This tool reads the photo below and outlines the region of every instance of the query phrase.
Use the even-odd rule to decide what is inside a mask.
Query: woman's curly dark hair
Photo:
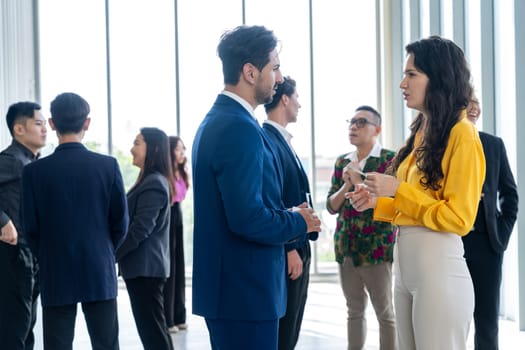
[[[461,111],[467,107],[472,91],[470,71],[463,52],[454,42],[437,36],[431,37],[414,42],[406,46],[407,55],[412,54],[414,58],[414,64],[417,70],[427,75],[428,81],[424,104],[426,116],[421,113],[415,118],[410,127],[411,134],[405,143],[397,153],[392,162],[392,166],[389,172],[395,175],[402,161],[413,151],[415,155],[417,168],[424,174],[420,181],[422,187],[436,190],[441,187],[440,182],[444,176],[441,164],[452,127],[459,121]],[[414,150],[415,135],[421,133],[422,143]]]

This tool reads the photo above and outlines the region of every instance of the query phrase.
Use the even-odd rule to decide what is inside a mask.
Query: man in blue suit
[[[53,154],[27,165],[22,173],[22,196],[21,219],[31,247],[38,258],[40,267],[41,300],[43,311],[44,349],[63,350],[72,348],[77,307],[77,303],[81,302],[93,349],[118,349],[117,288],[114,251],[125,237],[128,221],[126,197],[120,171],[116,159],[89,151],[80,143],[90,123],[88,103],[81,97],[73,93],[62,93],[51,103],[49,124],[57,134],[59,145]]]
[[[475,295],[475,302],[474,317],[475,331],[474,342],[476,350],[495,350],[499,349],[498,340],[498,326],[503,256],[506,249],[517,217],[518,207],[518,196],[517,187],[508,161],[504,144],[501,138],[483,132],[479,132],[487,164],[485,180],[482,191],[482,196],[474,226],[473,231],[463,238],[466,262],[472,278]],[[477,98],[474,95],[467,111],[467,117],[475,124],[481,112]]]
[[[286,285],[284,244],[292,240],[303,239],[307,232],[320,231],[320,220],[304,202],[300,208],[287,209],[282,202],[282,169],[269,140],[255,118],[254,110],[258,105],[271,102],[277,83],[282,82],[276,39],[272,32],[261,26],[241,26],[222,35],[218,50],[223,66],[225,88],[201,124],[195,136],[192,153],[194,204],[193,312],[205,317],[213,349],[241,350],[250,349],[270,350],[277,349],[278,319],[284,315],[286,304]]]
[[[272,101],[264,106],[268,118],[263,124],[263,128],[275,147],[283,172],[283,202],[286,207],[292,207],[301,204],[305,199],[309,202],[310,189],[307,175],[291,143],[292,135],[286,130],[287,124],[296,122],[299,108],[301,107],[298,98],[295,80],[288,77],[284,77],[283,83],[279,84]],[[287,282],[287,304],[285,316],[279,320],[279,333],[278,346],[279,350],[293,350],[297,344],[306,302],[309,279],[309,271],[311,259],[311,252],[308,238],[315,241],[319,234],[315,232],[303,237],[285,245],[287,256],[286,270],[288,275]]]

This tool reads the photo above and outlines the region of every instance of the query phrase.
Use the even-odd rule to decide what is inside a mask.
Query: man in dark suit
[[[41,106],[33,102],[18,102],[9,107],[6,117],[7,126],[13,138],[11,145],[0,153],[0,302],[0,343],[2,348],[16,350],[32,350],[34,346],[34,339],[33,328],[36,322],[37,302],[39,293],[38,276],[38,264],[29,247],[19,219],[20,197],[20,186],[23,167],[37,159],[40,155],[39,150],[45,145],[47,132],[45,119],[40,111]]]
[[[474,316],[475,332],[474,341],[476,350],[498,350],[498,323],[503,256],[505,251],[517,217],[518,205],[518,198],[517,187],[509,165],[504,144],[501,138],[483,132],[479,132],[487,164],[485,180],[482,191],[482,196],[473,230],[469,235],[463,237],[466,261],[473,281],[475,296],[475,303]],[[474,124],[478,120],[480,113],[479,101],[474,96],[467,111],[467,116]]]
[[[286,130],[287,124],[296,122],[300,106],[296,89],[296,82],[289,77],[285,77],[283,83],[279,84],[272,101],[264,106],[268,118],[263,124],[263,128],[275,147],[283,172],[283,201],[285,206],[290,208],[306,201],[310,203],[310,190],[307,175],[296,153],[291,144],[292,135]],[[303,236],[293,242],[286,244],[285,249],[287,256],[286,270],[288,275],[287,284],[287,304],[285,316],[279,320],[279,336],[278,345],[279,350],[294,349],[298,340],[307,297],[307,291],[309,280],[309,271],[311,259],[311,252],[308,238],[313,240],[317,239],[318,233],[314,232],[309,237]]]
[[[117,288],[114,251],[125,237],[128,221],[126,197],[120,171],[116,159],[89,151],[80,143],[90,123],[88,103],[81,97],[73,93],[65,93],[57,96],[51,104],[49,124],[57,134],[59,145],[53,154],[26,166],[23,171],[21,219],[32,250],[38,257],[40,268],[41,300],[43,312],[44,349],[63,350],[72,348],[77,307],[77,303],[81,302],[93,349],[118,349]]]
[[[276,39],[272,32],[261,26],[241,26],[222,35],[218,50],[223,66],[225,88],[199,127],[195,137],[192,152],[194,204],[193,312],[205,317],[213,349],[253,349],[268,350],[277,349],[278,319],[284,315],[286,304],[286,292],[284,243],[304,237],[308,231],[320,231],[320,220],[305,203],[299,208],[287,209],[282,202],[282,170],[268,138],[254,117],[254,110],[258,105],[270,102],[275,92],[276,83],[282,82]]]

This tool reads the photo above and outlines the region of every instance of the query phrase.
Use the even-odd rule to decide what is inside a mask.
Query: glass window
[[[193,0],[191,1],[178,1],[178,44],[179,78],[180,135],[186,147],[186,155],[188,159],[188,167],[191,168],[191,149],[194,136],[199,125],[224,87],[221,63],[216,51],[221,36],[226,30],[234,28],[242,23],[241,0],[210,1],[204,0]],[[185,251],[185,257],[187,264],[186,273],[190,272],[193,255],[192,245],[193,239],[193,200],[190,182],[190,189],[181,205],[183,216]]]
[[[283,75],[292,77],[297,83],[297,90],[301,106],[297,123],[290,124],[287,128],[294,136],[292,141],[295,150],[308,166],[311,150],[311,106],[310,73],[311,63],[309,50],[310,46],[309,11],[308,2],[300,0],[283,1],[275,0],[262,1],[252,0],[246,0],[246,21],[248,25],[263,25],[274,32],[280,42],[279,56]],[[266,117],[263,106],[256,109],[256,114],[261,123]],[[293,18],[293,24],[289,23]],[[276,7],[280,11],[275,11]]]
[[[65,92],[75,92],[87,100],[91,108],[91,124],[84,140],[88,147],[101,152],[107,153],[108,126],[107,121],[105,24],[104,0],[81,0],[73,2],[66,0],[47,0],[39,9],[40,70],[41,84],[42,110],[46,118],[51,116],[49,112],[50,102],[59,94]],[[48,138],[48,146],[43,150],[43,154],[50,153],[58,143],[54,133],[49,129]]]
[[[419,19],[419,17],[415,18],[411,18],[411,7],[410,5],[411,1],[409,0],[402,0],[402,8],[403,18],[402,22],[403,38],[407,38],[404,40],[409,40],[409,37],[410,38],[415,34],[411,32],[411,26],[413,21],[417,22]]]
[[[293,136],[292,144],[309,176],[311,190],[313,195],[314,207],[317,212],[321,213],[324,207],[325,189],[318,190],[314,183],[314,177],[312,157],[312,124],[311,75],[310,34],[309,5],[307,1],[297,0],[287,1],[271,0],[263,2],[254,0],[247,0],[246,5],[246,18],[247,24],[262,24],[274,31],[280,42],[280,54],[281,70],[284,76],[289,76],[297,82],[297,91],[301,108],[299,112],[297,123],[289,124],[287,128]],[[331,245],[326,243],[332,236],[327,232],[313,247],[313,262],[311,266],[314,272],[319,272],[317,257],[326,260],[325,248]],[[264,108],[260,106],[256,111],[256,115],[261,122],[266,119]],[[280,11],[275,11],[276,7]],[[315,177],[319,176],[315,172]]]
[[[110,1],[109,14],[111,81],[112,124],[113,134],[113,153],[119,160],[127,188],[135,182],[139,169],[131,165],[131,156],[129,150],[141,127],[158,127],[170,135],[176,132],[175,64],[174,13],[173,1],[165,0],[152,1],[138,0]]]
[[[247,0],[246,5],[246,20],[248,25],[263,25],[274,32],[280,42],[279,56],[283,75],[289,76],[297,82],[297,91],[301,108],[299,112],[297,123],[291,123],[286,127],[293,135],[292,143],[307,172],[310,173],[311,165],[311,120],[312,116],[311,109],[311,88],[310,73],[311,63],[309,50],[310,46],[309,11],[308,2],[297,0],[287,1],[271,0],[265,1]],[[256,116],[261,123],[267,118],[263,106],[259,106],[256,110]],[[293,17],[293,24],[289,23]],[[279,7],[279,11],[274,10]]]
[[[516,164],[517,158],[516,135],[516,90],[515,49],[514,45],[515,41],[514,5],[512,1],[494,3],[495,11],[495,31],[494,35],[495,55],[496,117],[496,134],[504,140],[509,162],[516,178]],[[511,235],[508,248],[505,254],[503,273],[501,308],[502,314],[514,320],[519,319],[519,296],[516,292],[519,288],[518,267],[517,226],[515,226],[515,233]]]
[[[138,169],[132,166],[129,151],[133,140],[142,126],[156,126],[171,134],[179,133],[186,145],[188,158],[196,129],[223,87],[221,63],[215,52],[222,32],[242,24],[244,3],[246,24],[262,24],[275,32],[281,43],[280,59],[283,73],[297,80],[301,108],[298,123],[290,125],[294,146],[310,175],[316,209],[324,220],[324,231],[316,246],[318,259],[329,267],[318,270],[335,272],[332,241],[335,217],[324,213],[325,202],[335,158],[352,150],[348,140],[346,119],[352,116],[356,107],[365,104],[377,107],[376,1],[327,3],[313,0],[313,57],[310,48],[310,22],[309,3],[301,0],[280,1],[232,0],[217,1],[205,0],[182,1],[160,0],[155,1],[135,0],[109,2],[109,19],[111,120],[108,116],[107,90],[105,0],[79,0],[73,3],[66,0],[48,0],[40,6],[40,26],[42,95],[45,108],[58,92],[74,91],[85,97],[92,106],[92,125],[85,139],[94,148],[102,152],[108,151],[108,124],[112,131],[112,153],[118,158],[127,188],[136,180]],[[192,253],[191,245],[193,226],[191,189],[183,204],[186,258],[191,263]],[[259,107],[255,112],[261,123],[265,118],[263,108]],[[177,109],[180,114],[180,130],[177,130]],[[55,16],[67,12],[68,16]],[[316,73],[311,76],[312,66]]]
[[[442,14],[443,28],[442,33],[443,37],[445,37],[451,40],[453,40],[454,31],[453,27],[454,23],[453,22],[454,18],[453,13],[453,0],[442,0]]]
[[[466,17],[467,29],[466,36],[467,40],[466,45],[466,54],[468,62],[469,62],[471,71],[473,84],[475,92],[481,104],[481,108],[483,108],[481,77],[482,79],[481,70],[481,36],[480,5],[479,1],[466,0]],[[483,122],[483,110],[480,117],[476,124],[478,129],[482,130]]]
[[[494,35],[495,57],[495,70],[496,97],[497,101],[496,108],[497,122],[496,129],[496,133],[504,139],[507,147],[511,161],[515,160],[516,150],[516,130],[516,90],[515,49],[514,45],[515,41],[514,34],[514,12],[512,2],[504,2],[495,4],[495,31]],[[515,171],[515,164],[511,164]]]
[[[431,0],[420,0],[420,4],[421,18],[420,22],[421,26],[421,38],[423,38],[427,37],[431,34],[440,34],[438,33],[431,33],[431,29],[430,22],[431,22],[430,15],[431,17],[430,10],[430,6],[431,6],[429,2]]]
[[[324,228],[317,244],[319,271],[323,272],[323,263],[327,262],[326,268],[330,271],[335,271],[333,248],[333,230],[336,216],[326,214],[325,207],[326,195],[330,186],[331,176],[336,157],[354,149],[349,143],[346,119],[353,116],[356,107],[366,104],[377,108],[378,102],[377,89],[376,14],[375,1],[329,3],[322,1],[313,1],[313,61],[314,75],[313,84],[315,100],[314,109],[315,114],[314,129],[316,165],[316,189],[318,210],[322,212]]]
[[[191,152],[191,145],[197,128],[217,97],[224,87],[221,62],[217,54],[217,46],[221,36],[225,31],[242,24],[241,0],[210,1],[206,0],[194,0],[190,1],[178,1],[178,31],[180,79],[180,109],[181,137],[185,141],[189,156]]]

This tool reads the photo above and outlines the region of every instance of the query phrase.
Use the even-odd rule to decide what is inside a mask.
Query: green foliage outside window
[[[132,157],[130,153],[115,148],[113,155],[117,160],[122,174],[124,185],[127,192],[135,182],[137,178],[139,173],[139,169],[132,164]],[[88,141],[83,143],[89,150],[100,153],[104,153],[101,148],[101,144],[95,141]]]

